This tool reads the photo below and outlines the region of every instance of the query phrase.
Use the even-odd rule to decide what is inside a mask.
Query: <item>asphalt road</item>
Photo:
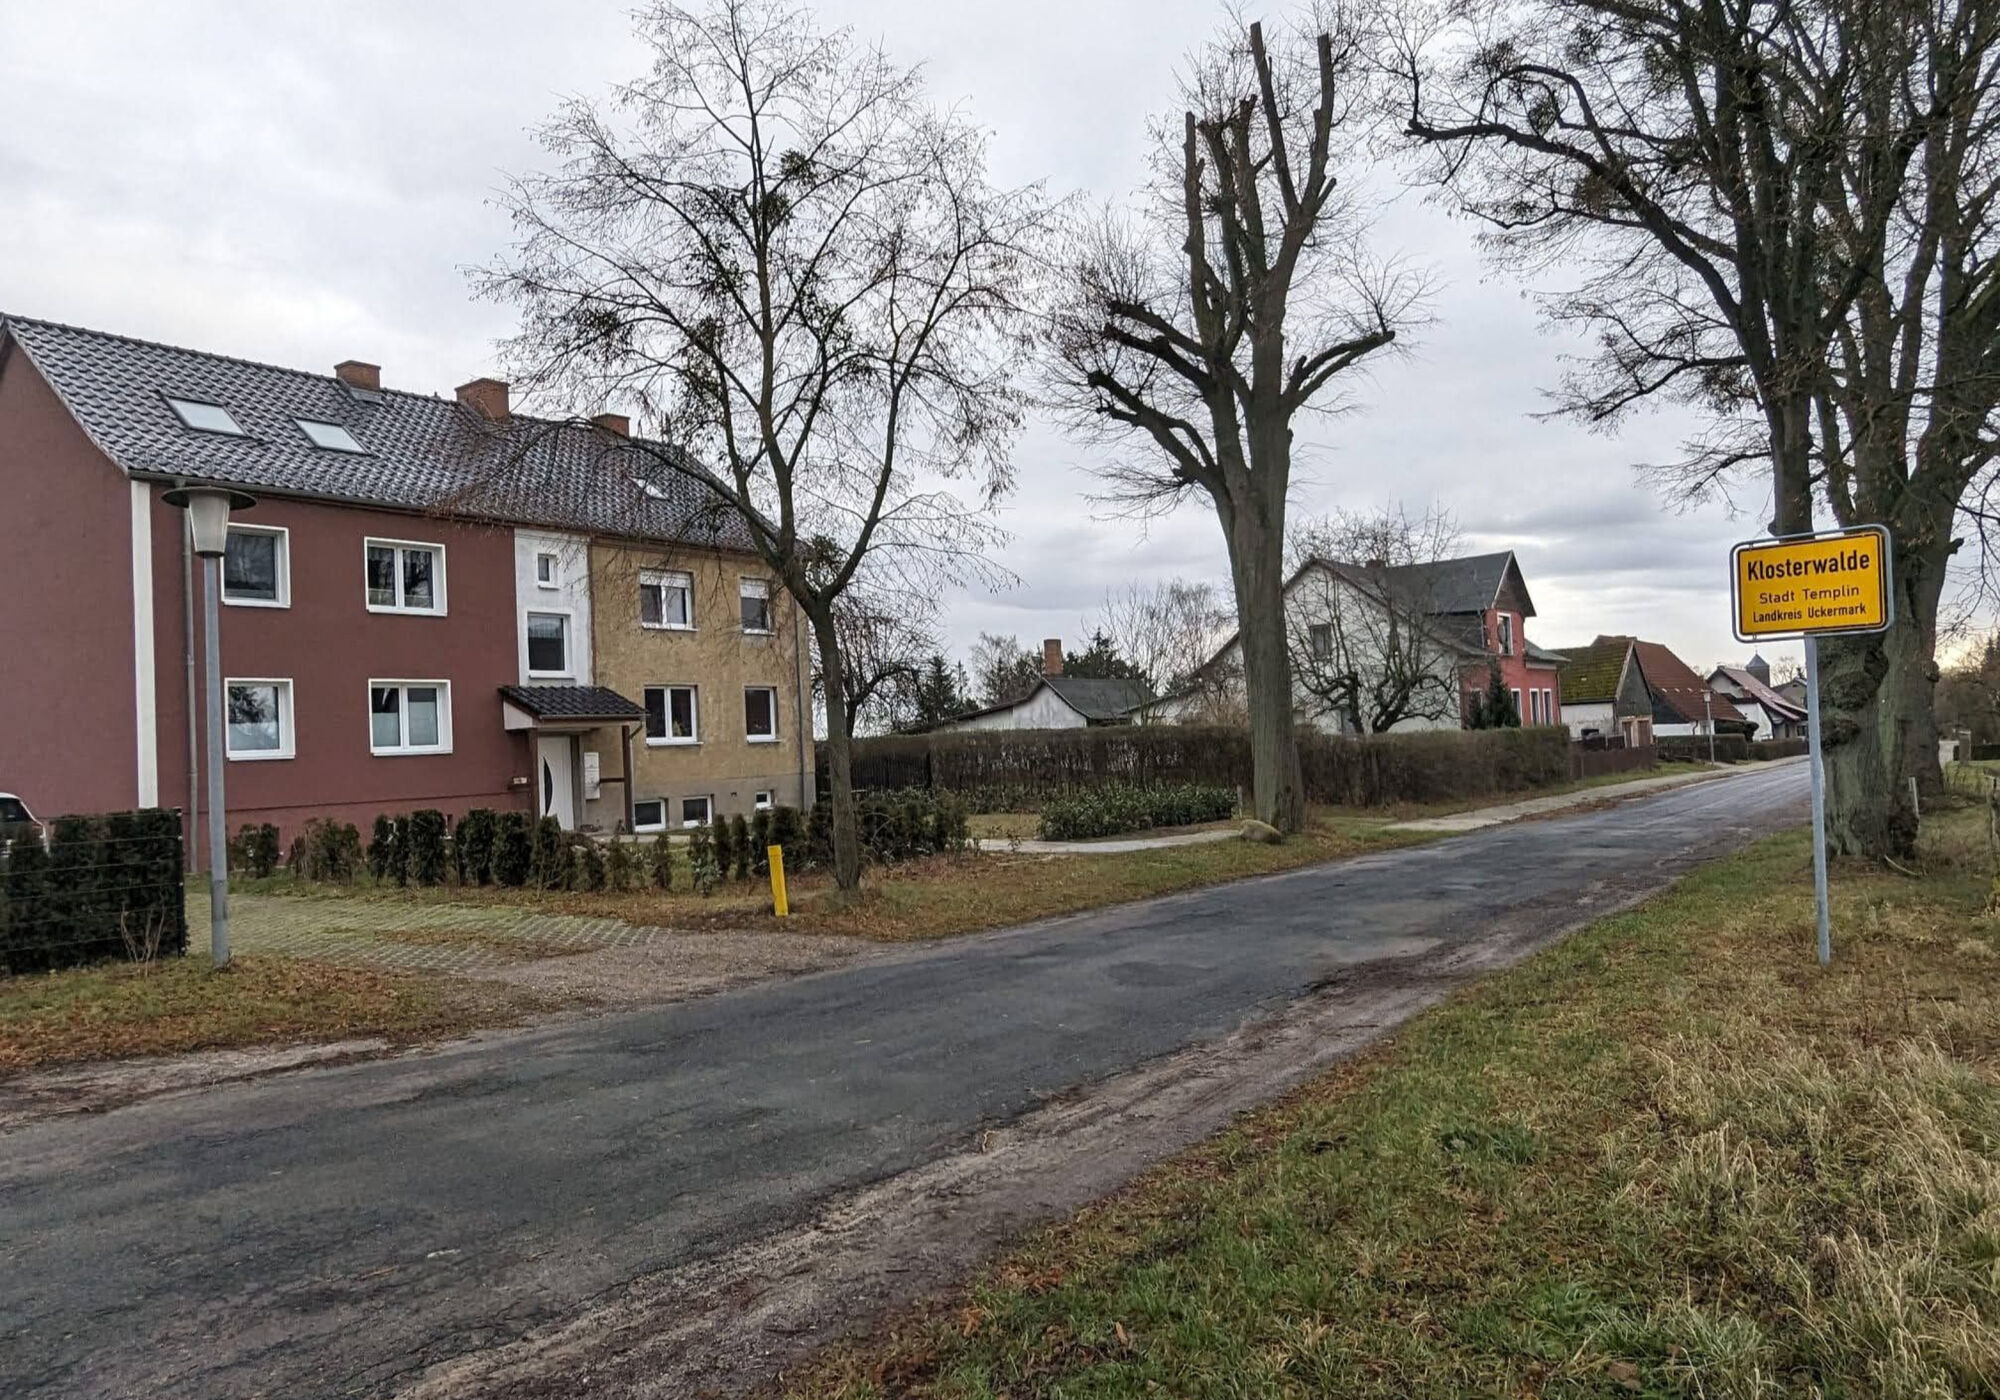
[[[1357,965],[1448,957],[1501,924],[1566,926],[1594,891],[1638,892],[1805,814],[1806,770],[1788,763],[1580,815],[1493,829],[1420,847],[944,944],[702,1000],[494,1038],[427,1055],[289,1075],[144,1103],[95,1117],[45,1121],[0,1137],[0,1393],[10,1397],[380,1395],[425,1367],[564,1317],[630,1280],[792,1224],[838,1194],[955,1151],[983,1126],[1013,1118],[1058,1094],[1231,1030]]]

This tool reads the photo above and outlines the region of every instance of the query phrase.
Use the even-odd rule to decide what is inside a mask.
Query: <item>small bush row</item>
[[[116,959],[143,961],[184,954],[187,942],[180,814],[163,808],[103,815],[65,816],[54,821],[45,846],[38,830],[16,835],[0,853],[0,969],[17,975]]]
[[[1223,820],[1233,815],[1236,802],[1234,792],[1228,788],[1192,783],[1152,786],[1115,782],[1058,794],[1044,802],[1039,829],[1042,840],[1079,840],[1164,827],[1184,826]]]

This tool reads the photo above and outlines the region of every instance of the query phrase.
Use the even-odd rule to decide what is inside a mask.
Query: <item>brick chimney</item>
[[[590,420],[594,426],[606,432],[619,437],[630,437],[630,418],[625,415],[606,412],[595,415]]]
[[[379,365],[357,360],[347,360],[336,365],[333,370],[337,378],[351,387],[369,392],[381,392],[381,371]]]
[[[1063,673],[1064,654],[1061,639],[1057,638],[1044,639],[1043,648],[1042,673],[1048,677],[1060,677]]]
[[[1369,571],[1380,571],[1386,569],[1386,559],[1377,557],[1379,558],[1371,558],[1366,561],[1365,566]]]
[[[490,378],[479,378],[460,386],[455,390],[457,401],[490,420],[498,422],[506,421],[510,417],[509,386],[506,382]]]

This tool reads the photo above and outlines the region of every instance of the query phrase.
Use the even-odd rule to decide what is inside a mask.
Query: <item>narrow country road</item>
[[[1611,807],[940,945],[703,1000],[475,1041],[436,1053],[277,1077],[24,1128],[0,1137],[0,1394],[11,1398],[384,1396],[431,1364],[502,1343],[569,1316],[640,1276],[729,1248],[798,1221],[840,1195],[935,1159],[1057,1095],[1233,1030],[1358,967],[1418,968],[1490,939],[1528,946],[1750,840],[1804,819],[1807,771],[1790,762]]]

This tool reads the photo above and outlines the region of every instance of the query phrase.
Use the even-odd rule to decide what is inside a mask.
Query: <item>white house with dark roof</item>
[[[1354,732],[1353,708],[1333,703],[1311,674],[1315,666],[1350,671],[1349,685],[1366,693],[1408,683],[1426,692],[1426,699],[1389,724],[1391,732],[1464,726],[1474,700],[1497,675],[1525,726],[1562,723],[1561,658],[1529,641],[1525,626],[1536,610],[1512,550],[1407,565],[1310,558],[1285,583],[1287,629],[1293,655],[1294,707],[1300,722],[1333,732]],[[1233,634],[1201,669],[1192,687],[1144,707],[1150,722],[1195,723],[1242,713],[1240,642]],[[1387,723],[1398,711],[1386,702],[1377,711]],[[1371,727],[1365,712],[1360,728]]]
[[[1049,639],[1044,642],[1043,673],[1033,688],[1020,697],[963,715],[936,726],[934,732],[989,730],[1042,730],[1135,723],[1136,712],[1154,697],[1142,680],[1064,676],[1061,639]]]

